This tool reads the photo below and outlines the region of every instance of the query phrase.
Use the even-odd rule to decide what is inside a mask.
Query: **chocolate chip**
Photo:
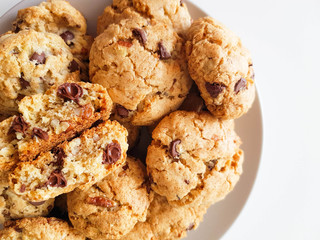
[[[45,141],[49,140],[49,136],[47,132],[39,128],[33,128],[32,133],[33,133],[33,137],[36,136],[40,138],[41,139],[45,140]]]
[[[224,90],[225,86],[221,84],[217,83],[213,83],[211,84],[207,82],[206,82],[205,86],[208,92],[211,96],[213,98],[215,98]]]
[[[120,117],[124,118],[128,117],[129,113],[129,110],[128,110],[124,107],[118,104],[117,103],[116,108],[117,113]]]
[[[189,231],[193,229],[194,229],[195,226],[194,223],[191,223],[186,230]]]
[[[61,148],[58,148],[54,149],[54,153],[53,151],[55,158],[56,156],[56,163],[54,163],[58,166],[62,166],[64,161],[64,159],[66,156],[66,155],[63,149]]]
[[[65,32],[61,34],[60,33],[60,37],[64,40],[67,45],[68,45],[72,42],[69,42],[74,39],[74,34],[72,32],[68,31]]]
[[[147,40],[147,36],[145,31],[142,29],[137,29],[137,28],[132,31],[132,32],[135,38],[136,37],[139,41],[143,46],[144,46]]]
[[[35,65],[44,64],[46,60],[46,57],[44,52],[43,52],[40,54],[39,54],[36,52],[35,51],[31,57],[30,56],[30,61],[34,61],[36,62]]]
[[[129,169],[129,166],[127,162],[122,168],[125,172],[127,169]]]
[[[13,229],[17,232],[21,233],[23,230],[22,228],[16,227]]]
[[[254,65],[251,63],[250,62],[249,67],[252,67]]]
[[[8,133],[10,134],[13,133],[17,132],[25,134],[29,126],[28,125],[25,121],[21,115],[17,116],[16,116],[13,121]]]
[[[210,172],[213,168],[214,169],[215,166],[217,162],[216,158],[215,160],[211,160],[208,162],[206,164]]]
[[[235,84],[234,91],[237,95],[241,90],[242,90],[246,88],[247,84],[247,82],[245,78],[242,78]]]
[[[129,48],[133,45],[132,42],[128,41],[120,41],[122,40],[118,41],[118,44],[125,47]]]
[[[97,206],[110,208],[111,207],[115,206],[114,205],[113,201],[110,200],[103,197],[88,197],[87,199],[87,203],[90,204]]]
[[[183,0],[180,0],[180,6],[183,6]]]
[[[25,89],[30,86],[30,83],[23,78],[23,74],[22,73],[20,79],[19,77],[20,84],[22,89]]]
[[[20,187],[19,191],[22,193],[25,192],[26,188],[26,187],[23,183]]]
[[[188,180],[184,180],[184,181],[188,186],[190,183],[190,181]]]
[[[65,187],[67,185],[67,181],[60,170],[56,170],[52,172],[48,179],[48,180],[45,185],[53,187]]]
[[[177,151],[176,146],[181,143],[181,140],[179,139],[175,139],[177,140],[172,141],[170,144],[169,150],[171,155],[174,159],[179,159],[180,153]]]
[[[161,60],[165,60],[171,58],[171,55],[167,50],[164,45],[162,41],[158,43],[159,52],[160,58]]]
[[[79,104],[79,98],[82,97],[83,93],[83,90],[81,86],[75,83],[65,83],[60,86],[59,86],[57,91],[57,95],[65,100],[65,101],[72,100]]]
[[[15,33],[17,33],[22,29],[18,26],[24,22],[22,19],[20,19],[16,22],[15,22],[13,26],[15,27],[14,32]]]
[[[72,60],[69,65],[68,68],[71,73],[76,71],[80,71],[80,67],[78,63],[74,60]]]
[[[104,151],[102,164],[112,164],[116,162],[120,159],[121,155],[121,148],[119,144],[114,142],[109,144],[108,143],[106,150]]]
[[[44,201],[36,202],[32,202],[30,201],[29,203],[34,206],[39,206],[44,204],[46,202]]]
[[[27,95],[19,94],[18,95],[17,100],[20,101]]]

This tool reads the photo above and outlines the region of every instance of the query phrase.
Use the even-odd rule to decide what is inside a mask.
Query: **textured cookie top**
[[[117,24],[111,24],[105,32],[96,38],[90,53],[90,75],[92,82],[101,84],[107,88],[110,96],[114,102],[125,108],[120,114],[124,118],[129,118],[132,124],[137,125],[149,125],[166,114],[175,109],[181,104],[188,92],[191,86],[191,81],[187,72],[183,45],[184,41],[169,26],[157,21],[148,21],[139,17],[133,20],[124,20]]]
[[[91,36],[86,35],[87,25],[84,16],[67,2],[62,0],[50,0],[52,1],[42,2],[37,6],[33,6],[28,8],[19,10],[17,17],[13,25],[13,31],[18,32],[25,29],[33,29],[40,32],[48,32],[56,34],[60,36],[70,48],[71,52],[77,57],[81,59],[87,59],[91,45],[93,40]]]
[[[84,191],[78,190],[68,194],[68,205],[69,217],[74,227],[90,238],[95,239],[118,239],[128,233],[138,221],[145,221],[148,209],[151,199],[146,182],[147,175],[144,165],[137,159],[128,156],[126,162],[105,178],[88,189]]]
[[[17,18],[13,24],[13,31],[17,32],[23,29],[31,28],[37,31],[44,32],[52,32],[56,33],[60,31],[65,28],[70,28],[74,29],[78,32],[85,34],[87,29],[86,21],[82,14],[77,10],[71,6],[69,2],[62,0],[48,0],[50,1],[40,3],[38,6],[34,6],[24,9],[19,10],[18,13]]]
[[[4,114],[9,114],[17,111],[17,101],[26,96],[32,95],[45,92],[51,86],[55,84],[63,83],[70,72],[68,67],[73,58],[72,54],[62,38],[54,34],[48,33],[42,33],[31,30],[29,31],[22,31],[16,34],[7,33],[0,38],[0,101],[0,112]]]
[[[119,23],[123,19],[129,18],[130,19],[134,18],[138,14],[147,18],[154,19],[165,22],[167,24],[172,25],[175,31],[180,34],[184,34],[190,26],[192,21],[191,17],[188,11],[186,4],[179,0],[165,0],[161,1],[157,0],[114,0],[112,5],[105,8],[104,12],[98,19],[98,26],[97,31],[100,35],[110,24],[115,23]]]
[[[136,239],[143,240],[157,240],[152,231],[150,224],[147,222],[138,222],[134,227],[128,234],[121,238],[121,240],[138,240]]]
[[[248,51],[242,44],[240,38],[220,23],[209,17],[199,19],[194,22],[188,31],[187,38],[187,54],[189,70],[191,76],[196,82],[209,110],[213,115],[223,118],[235,118],[239,117],[248,111],[252,104],[255,96],[254,75],[251,57]]]
[[[155,194],[154,200],[151,204],[148,213],[147,222],[151,228],[154,235],[155,239],[168,240],[177,240],[182,238],[186,236],[188,231],[196,229],[202,220],[204,215],[207,211],[208,205],[202,204],[199,206],[190,207],[182,206],[172,206],[167,202],[166,198]]]
[[[44,240],[85,240],[85,237],[82,236],[68,225],[67,223],[61,220],[54,218],[44,218],[41,217],[37,218],[27,218],[20,220],[7,222],[4,229],[0,231],[0,240],[16,240],[21,239]]]
[[[215,163],[221,159],[229,158],[233,156],[238,149],[240,144],[240,139],[234,131],[234,123],[232,120],[222,121],[215,118],[210,114],[206,112],[199,113],[191,112],[177,111],[164,118],[155,129],[152,134],[153,140],[149,147],[146,161],[148,173],[151,177],[152,181],[152,189],[161,195],[166,196],[171,204],[199,204],[204,196],[202,192],[205,179],[209,176],[211,171],[214,167]]]

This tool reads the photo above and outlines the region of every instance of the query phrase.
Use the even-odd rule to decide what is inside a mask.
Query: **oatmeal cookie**
[[[233,120],[219,120],[215,118],[209,113],[205,112],[199,113],[194,112],[176,111],[163,119],[155,129],[152,134],[153,140],[148,149],[147,157],[146,161],[148,173],[151,179],[151,186],[154,191],[167,198],[170,204],[175,205],[186,205],[190,204],[197,205],[204,201],[211,189],[210,181],[215,182],[211,175],[214,175],[216,170],[219,171],[227,166],[230,159],[238,152],[241,141],[234,131],[234,124]],[[237,176],[241,175],[241,171],[237,171]],[[231,168],[236,167],[231,164]]]
[[[208,109],[214,116],[226,119],[234,119],[240,117],[248,111],[254,100],[255,95],[254,76],[252,60],[249,52],[242,44],[240,38],[220,23],[209,17],[205,17],[194,22],[188,31],[187,38],[187,54],[189,71],[191,76],[197,84]]]
[[[127,130],[117,122],[106,121],[97,126],[83,132],[80,136],[61,144],[51,151],[42,153],[33,161],[29,162],[19,162],[14,171],[10,174],[9,179],[10,187],[19,195],[30,201],[41,201],[56,197],[56,196],[73,191],[76,188],[84,189],[88,188],[105,177],[125,161],[128,146],[126,141],[127,135]]]
[[[68,47],[60,37],[54,34],[37,32],[33,30],[25,30],[16,34],[12,33],[8,33],[0,38],[0,60],[1,64],[0,69],[0,113],[8,115],[13,114],[18,111],[18,103],[23,97],[45,92],[51,85],[64,83],[66,78],[70,73],[69,64],[73,61],[73,56]]]
[[[187,95],[192,83],[186,69],[186,64],[184,52],[184,42],[169,26],[154,20],[150,22],[143,18],[139,17],[135,21],[127,20],[123,20],[118,24],[111,24],[106,31],[95,39],[90,54],[90,78],[93,83],[98,83],[107,88],[108,92],[114,103],[121,107],[121,111],[117,111],[119,117],[125,119],[134,125],[150,125],[165,115],[179,107]]]
[[[123,166],[118,168],[101,181],[92,186],[88,190],[82,191],[78,189],[68,194],[68,204],[69,218],[75,228],[84,234],[88,238],[99,240],[110,239],[119,239],[131,231],[137,222],[143,222],[146,220],[147,210],[153,195],[149,195],[149,187],[146,182],[147,177],[144,165],[137,159],[128,156]]]
[[[75,230],[68,225],[67,222],[54,218],[47,218],[40,217],[36,218],[27,218],[15,221],[10,221],[5,224],[4,229],[0,230],[0,240],[18,240],[22,239],[43,240],[85,240],[85,237],[81,235]]]

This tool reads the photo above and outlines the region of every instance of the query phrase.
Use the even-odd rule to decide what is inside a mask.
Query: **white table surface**
[[[262,105],[264,128],[264,142],[262,159],[257,179],[247,204],[236,221],[222,240],[240,239],[253,240],[297,239],[320,240],[320,152],[320,126],[320,0],[241,0],[217,1],[193,0],[193,2],[236,32],[242,39],[244,43],[252,52],[256,74],[257,86]],[[18,1],[19,0],[0,0],[0,16]]]

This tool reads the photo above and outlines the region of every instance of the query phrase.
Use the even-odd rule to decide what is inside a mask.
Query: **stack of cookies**
[[[193,21],[185,4],[179,0],[114,0],[98,18],[97,38],[87,35],[86,21],[82,14],[66,1],[52,0],[19,11],[11,31],[0,36],[0,113],[3,120],[0,124],[0,221],[5,227],[0,233],[0,239],[72,239],[171,240],[184,238],[188,231],[197,228],[209,206],[225,198],[233,189],[241,176],[244,154],[240,147],[241,140],[234,130],[234,119],[241,117],[250,109],[255,97],[254,76],[250,55],[237,36],[216,20],[206,17]]]

